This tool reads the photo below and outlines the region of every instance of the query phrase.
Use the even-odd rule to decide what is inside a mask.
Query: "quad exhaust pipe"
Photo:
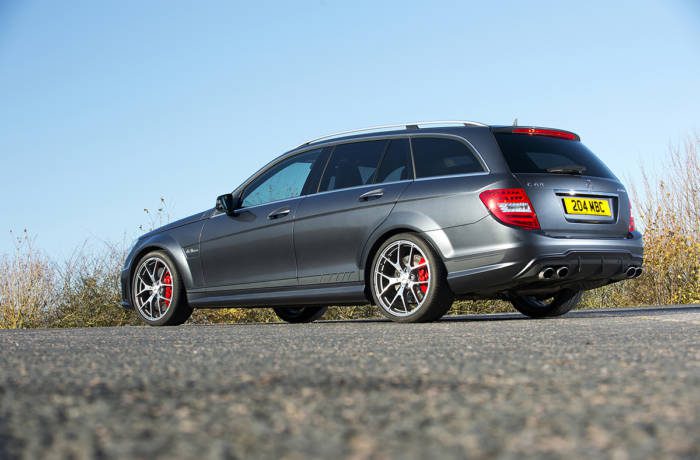
[[[542,280],[547,280],[560,279],[565,278],[569,274],[569,270],[567,266],[554,267],[552,266],[547,266],[541,270],[538,274],[538,278]]]
[[[538,278],[541,280],[559,280],[567,277],[569,273],[569,268],[566,266],[545,266],[538,274]],[[624,272],[625,276],[629,279],[638,277],[642,275],[643,271],[642,267],[638,266],[629,266]]]
[[[636,266],[631,266],[629,267],[628,267],[625,273],[626,277],[629,278],[634,278],[638,277],[642,275],[643,271],[642,267]]]
[[[556,270],[557,279],[558,278],[564,278],[568,275],[569,271],[568,267],[564,266],[560,267]]]

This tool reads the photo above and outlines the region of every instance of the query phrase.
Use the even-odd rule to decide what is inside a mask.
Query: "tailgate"
[[[630,208],[629,198],[623,186],[611,171],[587,148],[583,145],[575,134],[564,131],[539,128],[501,128],[492,130],[512,174],[519,180],[529,196],[543,232],[551,236],[568,237],[607,237],[612,238],[625,237],[629,232]]]

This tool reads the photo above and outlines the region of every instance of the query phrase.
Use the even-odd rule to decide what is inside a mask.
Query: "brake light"
[[[632,214],[632,210],[631,203],[629,205],[630,216],[629,225],[629,233],[630,233],[634,232],[636,228],[635,226],[635,222],[634,218]]]
[[[529,230],[536,230],[541,228],[536,214],[527,194],[523,188],[510,188],[508,189],[497,189],[484,191],[479,196],[483,203],[498,220],[507,225],[510,225]]]
[[[558,138],[570,140],[579,140],[579,136],[571,132],[558,130],[537,128],[513,128],[512,133],[517,134],[521,134],[543,136],[553,137]]]

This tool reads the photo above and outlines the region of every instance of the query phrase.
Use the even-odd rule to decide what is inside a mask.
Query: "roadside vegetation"
[[[641,277],[587,292],[579,308],[604,308],[664,304],[700,303],[700,135],[687,140],[682,146],[672,148],[652,173],[642,167],[642,182],[640,187],[630,187],[634,204],[633,211],[638,227],[644,231],[645,250],[644,273]],[[113,245],[104,243],[98,250],[84,246],[75,251],[72,257],[61,263],[50,260],[35,244],[27,230],[15,235],[15,251],[0,257],[0,328],[81,327],[141,324],[135,314],[120,307],[119,271],[124,257],[124,244]],[[189,322],[204,324],[240,322],[273,322],[278,320],[271,309],[221,309],[217,310],[196,310]],[[451,314],[513,311],[509,303],[498,301],[455,302]],[[331,308],[323,318],[335,320],[380,317],[377,307],[363,306]],[[144,210],[149,221],[141,230],[161,225],[169,219],[165,202],[162,198],[157,211]]]

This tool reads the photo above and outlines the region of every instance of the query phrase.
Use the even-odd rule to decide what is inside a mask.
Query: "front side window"
[[[482,172],[485,170],[469,148],[464,144],[454,139],[423,137],[416,137],[411,139],[416,173],[416,178],[421,178]]]
[[[300,195],[313,167],[314,163],[319,157],[322,149],[309,151],[288,159],[273,167],[255,180],[248,186],[243,196],[242,207],[249,207],[296,197]]]
[[[332,153],[322,179],[319,191],[327,191],[359,186],[372,183],[380,159],[387,145],[387,140],[355,142],[336,146]]]

